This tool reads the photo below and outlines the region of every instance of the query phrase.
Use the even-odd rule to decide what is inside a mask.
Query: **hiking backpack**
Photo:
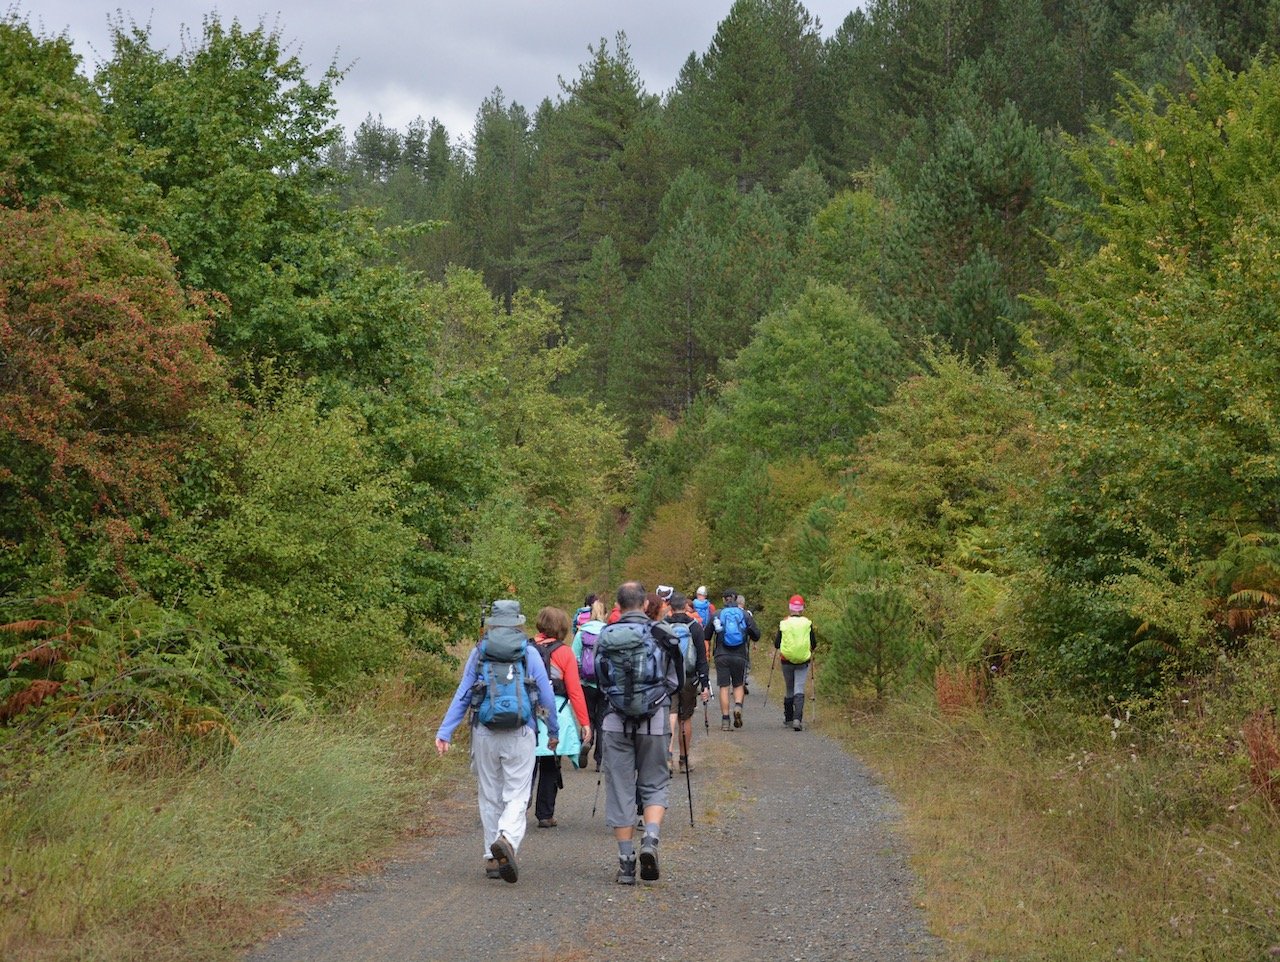
[[[582,606],[575,613],[573,621],[573,625],[575,629],[579,628],[591,620],[591,606]]]
[[[495,627],[488,632],[478,646],[477,680],[472,690],[472,705],[474,721],[496,730],[514,730],[529,723],[533,717],[536,683],[526,675],[527,637],[515,628]]]
[[[781,637],[779,648],[780,655],[789,662],[797,665],[807,663],[811,657],[811,622],[805,617],[792,616],[782,621],[779,626]]]
[[[598,682],[611,708],[628,721],[637,723],[648,718],[672,691],[667,679],[667,657],[655,635],[653,623],[620,622],[605,627],[600,633],[596,646]]]
[[[580,646],[579,668],[581,680],[588,683],[595,684],[597,680],[597,657],[596,652],[598,636],[604,624],[598,621],[592,622],[588,621],[580,630],[578,638]],[[597,626],[594,631],[590,628],[592,624]]]
[[[665,625],[675,635],[683,660],[685,684],[689,684],[691,680],[697,678],[697,652],[691,631],[687,623],[671,621]]]
[[[697,614],[700,622],[705,627],[709,626],[711,615],[711,603],[708,599],[702,598],[695,598],[692,602],[692,606]]]
[[[719,615],[722,642],[727,647],[733,648],[741,646],[746,640],[747,634],[747,628],[746,615],[742,608],[735,606],[726,606]]]
[[[554,639],[550,644],[544,645],[535,643],[533,647],[541,657],[553,691],[556,696],[567,696],[567,690],[563,674],[558,666],[553,665],[552,657],[556,650],[564,646],[563,642]]]

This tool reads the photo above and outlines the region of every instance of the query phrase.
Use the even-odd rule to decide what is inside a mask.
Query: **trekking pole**
[[[685,736],[682,722],[677,713],[677,726],[679,724],[680,740],[685,771],[689,805],[690,822],[691,828],[694,827],[694,819],[689,758],[689,747]]]
[[[597,784],[593,800],[593,806],[591,816],[593,819],[596,814],[602,776],[602,773],[598,773]]]
[[[812,665],[813,687],[813,701],[811,717],[811,724],[816,724],[817,686],[818,688],[817,676],[816,656],[811,656]]]
[[[771,680],[778,655],[778,649],[775,648],[772,659],[766,691],[765,699],[767,704],[770,689],[771,687]]]

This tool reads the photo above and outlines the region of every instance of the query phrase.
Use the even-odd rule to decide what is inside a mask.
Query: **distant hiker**
[[[575,631],[579,628],[592,617],[592,608],[598,600],[598,595],[591,593],[586,595],[583,606],[578,608],[573,616],[572,627]]]
[[[744,698],[749,695],[749,689],[751,678],[751,665],[750,652],[748,652],[747,664],[743,684],[743,692]],[[753,613],[747,608],[745,596],[739,593],[736,597],[736,605],[744,611],[749,619],[753,620]]]
[[[710,637],[713,619],[717,608],[707,598],[708,589],[704,584],[697,588],[692,605],[699,621],[708,637]]]
[[[741,728],[743,724],[742,708],[746,674],[749,658],[748,642],[760,639],[760,632],[750,613],[737,606],[737,590],[727,589],[723,594],[724,606],[713,619],[714,655],[722,718],[721,727],[723,731],[730,731],[730,688],[733,688],[732,728]]]
[[[672,693],[679,687],[681,676],[680,653],[666,627],[654,624],[644,611],[645,591],[639,582],[629,581],[619,587],[617,596],[620,618],[602,630],[597,643],[597,680],[608,702],[598,738],[602,739],[606,793],[606,823],[613,829],[618,848],[617,884],[635,885],[638,856],[634,844],[636,802],[643,806],[644,832],[639,850],[639,875],[645,882],[659,879],[658,849],[661,824],[667,807],[670,772],[664,760],[668,738],[667,717]]]
[[[536,790],[535,815],[539,829],[556,827],[555,807],[558,791],[562,786],[561,755],[577,756],[581,748],[590,738],[592,729],[588,709],[580,679],[578,664],[571,647],[564,643],[569,633],[569,615],[559,607],[545,607],[539,611],[536,621],[537,633],[534,640],[548,674],[556,700],[561,738],[557,747],[551,747],[547,744],[545,723],[539,723],[535,772]]]
[[[589,752],[594,755],[595,768],[599,772],[601,764],[601,742],[598,736],[605,701],[597,686],[595,663],[595,645],[600,631],[605,625],[605,604],[598,598],[592,604],[589,620],[577,628],[572,643],[572,648],[579,667],[579,673],[592,730],[591,736],[581,749],[578,766],[585,769]]]
[[[541,658],[527,646],[527,637],[520,628],[526,621],[516,599],[495,600],[484,623],[486,632],[469,656],[460,682],[434,739],[438,754],[443,755],[450,750],[453,733],[471,708],[471,765],[477,777],[479,809],[486,845],[485,874],[513,883],[518,879],[516,856],[525,832],[528,792],[535,759],[535,705],[547,714],[548,744],[553,750],[558,744],[559,728],[552,688]]]
[[[690,610],[686,596],[674,591],[669,600],[666,618],[677,633],[677,640],[684,658],[684,683],[677,695],[669,720],[672,731],[672,739],[667,758],[677,753],[680,772],[686,771],[689,766],[689,756],[693,733],[692,719],[697,707],[699,693],[703,702],[708,701],[710,692],[707,650],[702,627]]]
[[[816,642],[816,635],[811,621],[803,615],[805,605],[804,598],[797,594],[790,597],[788,606],[791,614],[780,622],[774,646],[779,651],[782,674],[786,684],[786,695],[784,699],[784,724],[796,731],[802,731],[807,677]]]

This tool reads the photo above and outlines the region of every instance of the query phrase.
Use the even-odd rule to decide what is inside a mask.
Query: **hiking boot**
[[[803,730],[803,725],[801,720],[797,718],[793,723],[793,730],[798,732]]]
[[[551,828],[557,826],[557,821],[553,816],[548,818],[539,818],[537,821],[537,828]]]
[[[659,879],[659,869],[657,853],[658,840],[646,834],[643,839],[639,850],[640,878],[646,881],[655,881]]]
[[[496,860],[492,858],[485,858],[485,874],[488,879],[497,879],[501,877],[499,871],[498,864]]]
[[[686,773],[691,771],[688,758],[687,756],[680,756],[679,761],[679,767],[680,773]]]
[[[491,845],[490,850],[497,863],[499,875],[504,880],[510,883],[515,883],[518,878],[518,871],[516,863],[514,848],[504,834],[499,836]]]
[[[735,705],[733,712],[733,728],[741,728],[743,724],[742,711],[742,705]]]
[[[636,859],[633,857],[629,859],[619,857],[618,862],[619,867],[616,877],[616,883],[622,885],[634,885],[636,882]]]
[[[727,732],[731,730],[731,724],[728,716],[722,716],[721,730]]]

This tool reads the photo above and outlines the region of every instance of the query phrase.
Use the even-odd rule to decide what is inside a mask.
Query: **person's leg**
[[[733,724],[736,729],[742,727],[742,708],[745,695],[746,658],[735,658],[732,667],[732,681],[734,689]]]
[[[484,836],[484,854],[487,859],[490,855],[490,845],[499,835],[499,820],[502,813],[502,765],[494,734],[482,724],[472,727],[471,767],[477,778],[479,812]]]
[[[804,665],[795,667],[795,686],[793,728],[797,731],[802,731],[805,699],[805,689],[809,667],[808,663]]]
[[[795,690],[794,686],[795,666],[787,662],[782,662],[781,671],[786,687],[786,693],[783,704],[784,710],[784,724],[788,725],[792,723],[794,715],[794,700]]]
[[[535,816],[540,824],[554,817],[556,800],[558,791],[558,756],[539,756],[536,763],[537,777],[537,784],[535,806]]]
[[[604,744],[605,822],[613,830],[618,849],[618,872],[616,878],[617,884],[634,885],[636,878],[636,853],[634,843],[635,810],[637,798],[637,785],[634,742],[631,737],[617,732],[601,732],[600,737]]]
[[[535,736],[527,726],[513,732],[504,732],[499,735],[502,773],[501,803],[502,808],[498,823],[499,832],[507,837],[513,849],[518,851],[526,830],[526,813],[528,794],[535,758]]]
[[[715,656],[716,677],[722,720],[722,730],[728,730],[730,713],[729,689],[732,684],[731,659],[726,655],[720,653]]]
[[[655,881],[660,877],[657,854],[661,826],[669,801],[670,772],[665,765],[663,756],[667,740],[665,736],[639,735],[636,739],[636,756],[637,786],[644,808],[644,818],[645,828],[639,852],[640,878],[647,881]]]

